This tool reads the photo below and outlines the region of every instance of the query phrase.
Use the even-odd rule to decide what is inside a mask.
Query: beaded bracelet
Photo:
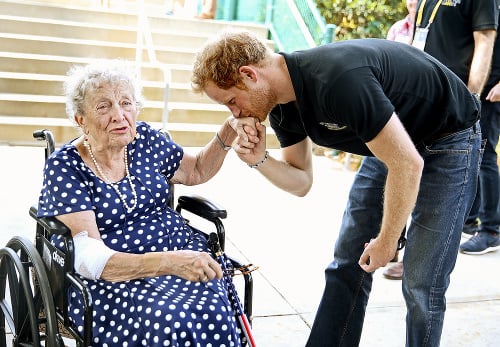
[[[251,168],[256,168],[263,164],[268,158],[269,156],[269,152],[266,150],[264,158],[260,161],[252,165],[253,164],[246,164]]]

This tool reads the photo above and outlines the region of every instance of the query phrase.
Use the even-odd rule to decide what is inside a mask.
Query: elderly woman
[[[182,217],[167,205],[171,188],[169,182],[190,185],[206,182],[217,173],[236,134],[231,126],[237,127],[235,118],[229,117],[212,140],[196,155],[185,154],[180,146],[168,140],[146,123],[136,121],[141,105],[140,88],[123,61],[110,61],[71,69],[65,85],[68,116],[82,129],[82,135],[66,144],[47,160],[44,172],[44,182],[39,201],[39,216],[54,216],[70,228],[75,244],[75,268],[89,288],[94,302],[93,323],[93,345],[101,346],[241,346],[240,334],[221,278],[223,274],[221,267],[210,255],[206,239],[197,231],[190,228]],[[70,314],[77,326],[82,327],[81,300],[75,293],[70,293]]]

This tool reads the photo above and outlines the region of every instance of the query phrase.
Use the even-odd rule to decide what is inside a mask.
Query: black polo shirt
[[[497,34],[494,46],[494,50],[493,54],[491,70],[488,80],[483,91],[482,98],[484,99],[491,89],[498,83],[500,83],[500,26],[497,29]],[[500,22],[500,16],[499,18],[499,24]]]
[[[360,39],[334,43],[306,50],[289,53],[281,53],[285,59],[296,96],[298,108],[294,102],[276,106],[268,116],[282,148],[299,142],[308,136],[318,145],[363,155],[372,155],[364,143],[373,139],[381,130],[395,111],[416,145],[439,134],[461,130],[472,126],[478,117],[478,107],[473,97],[458,77],[431,56],[406,44],[380,39]]]
[[[474,42],[473,31],[486,30],[496,30],[497,26],[498,10],[498,6],[499,0],[443,0],[430,26],[424,51],[436,58],[458,75],[466,84],[468,83],[470,67],[474,51]],[[438,0],[426,0],[423,13],[421,27],[426,27],[432,12]],[[418,1],[417,12],[422,3],[422,0]]]

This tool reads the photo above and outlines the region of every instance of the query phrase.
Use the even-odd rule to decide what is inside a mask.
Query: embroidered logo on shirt
[[[348,127],[346,126],[342,126],[335,123],[321,122],[319,124],[326,127],[328,130],[339,131],[337,130],[342,130]]]
[[[446,6],[455,7],[460,4],[461,4],[461,0],[444,0],[442,3],[443,6]]]

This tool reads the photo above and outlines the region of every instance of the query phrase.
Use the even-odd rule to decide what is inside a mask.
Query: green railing
[[[239,0],[218,0],[217,19],[242,21],[267,24],[270,32],[270,37],[275,43],[277,50],[284,51],[290,51],[304,49],[329,42],[333,41],[334,26],[326,24],[312,0],[255,0],[251,1]]]
[[[326,43],[333,42],[334,38],[334,33],[335,25],[331,24],[326,24],[324,18],[322,17],[315,4],[312,0],[293,0],[298,9],[306,25],[317,46]]]

